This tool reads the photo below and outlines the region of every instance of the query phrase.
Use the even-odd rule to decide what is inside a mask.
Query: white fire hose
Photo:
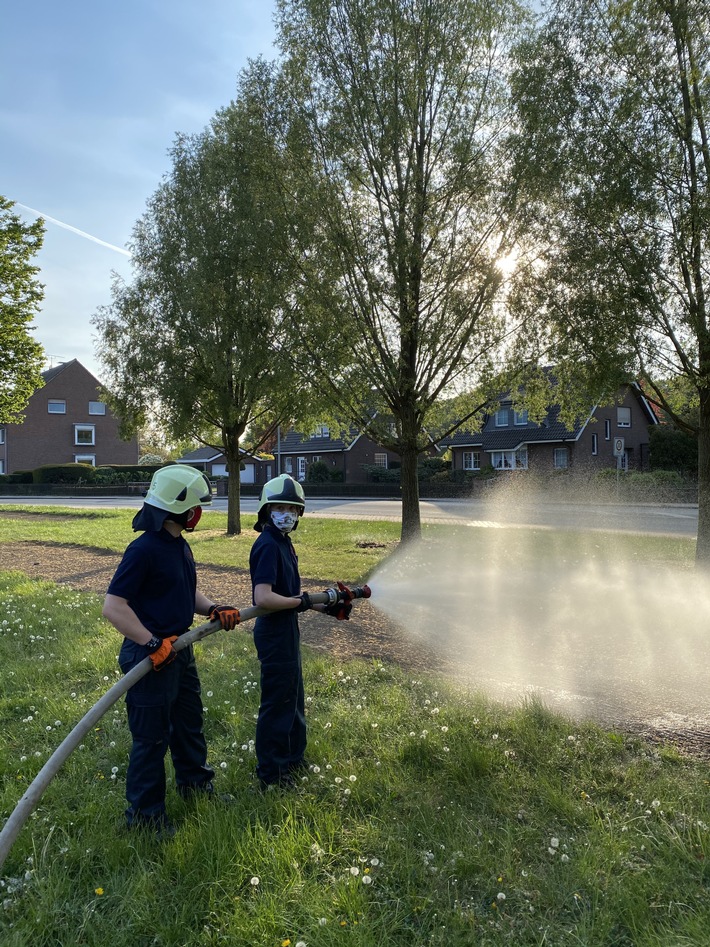
[[[43,793],[64,762],[96,723],[135,683],[154,668],[150,657],[146,657],[111,687],[76,725],[50,757],[33,780],[0,831],[0,867],[1,869],[18,834],[37,805]],[[194,643],[222,629],[218,621],[213,621],[195,627],[179,637],[173,644],[174,650],[179,651]],[[333,604],[341,595],[337,589],[329,589],[323,592],[309,594],[312,604]],[[270,610],[253,606],[240,611],[240,624],[269,612]],[[370,589],[366,586],[350,590],[355,598],[370,597]]]

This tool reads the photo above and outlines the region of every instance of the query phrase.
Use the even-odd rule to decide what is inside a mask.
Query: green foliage
[[[34,469],[32,473],[32,482],[39,484],[44,483],[67,484],[86,483],[93,483],[95,478],[95,468],[89,464],[77,463],[70,463],[66,464],[48,464]]]
[[[325,462],[321,461],[316,461],[308,465],[306,476],[306,483],[325,483],[331,481],[331,470]]]
[[[698,471],[698,442],[697,438],[670,425],[655,425],[649,428],[650,452],[650,465],[653,470],[672,470],[694,474]]]
[[[12,211],[14,204],[0,195],[0,424],[17,423],[22,421],[23,411],[30,397],[43,383],[41,376],[44,354],[42,347],[32,337],[29,326],[37,313],[44,295],[44,288],[37,278],[40,268],[31,262],[42,246],[45,225],[41,219],[27,225]]]
[[[196,648],[206,710],[206,733],[218,791],[232,793],[233,806],[179,800],[169,769],[168,805],[179,830],[174,839],[162,843],[122,830],[126,767],[131,742],[122,702],[109,710],[75,750],[44,795],[35,817],[24,826],[4,866],[0,940],[4,947],[53,947],[58,944],[183,947],[298,944],[369,947],[541,945],[548,944],[631,945],[704,944],[710,924],[706,869],[710,856],[709,764],[620,733],[566,720],[535,701],[508,708],[430,675],[407,673],[379,661],[343,663],[303,649],[311,766],[294,792],[258,794],[254,788],[254,718],[259,704],[259,665],[248,633],[220,633]],[[0,661],[3,667],[0,808],[8,814],[69,730],[120,676],[115,659],[121,637],[100,617],[101,599],[8,573],[0,574]]]

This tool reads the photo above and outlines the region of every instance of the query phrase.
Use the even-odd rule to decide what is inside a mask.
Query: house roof
[[[204,446],[188,452],[187,452],[175,462],[188,465],[195,463],[213,463],[221,458],[225,458],[224,453],[209,446]],[[240,447],[240,454],[244,457],[250,457],[259,460],[254,454]]]
[[[317,454],[348,451],[352,448],[361,435],[356,428],[350,427],[348,441],[343,438],[321,437],[312,437],[291,429],[281,438],[280,449],[281,454],[297,453],[302,455],[312,453]]]
[[[76,358],[71,360],[54,366],[41,372],[41,375],[45,383],[46,383],[52,380],[67,368],[73,365],[81,365]]]
[[[553,405],[548,408],[545,419],[540,423],[512,424],[506,427],[496,428],[495,423],[495,414],[487,415],[482,430],[474,433],[460,430],[440,442],[442,447],[465,448],[478,448],[487,452],[503,450],[514,450],[526,444],[574,441],[579,438],[599,406],[593,406],[585,420],[577,423],[570,429],[560,420],[561,406]],[[629,384],[650,424],[658,424],[658,420],[638,383]],[[502,399],[502,407],[511,407],[510,397]]]

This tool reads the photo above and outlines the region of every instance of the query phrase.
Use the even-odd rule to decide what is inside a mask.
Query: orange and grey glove
[[[224,630],[233,630],[240,621],[240,613],[238,609],[229,605],[214,605],[209,612],[208,616],[211,621],[218,621]]]
[[[148,655],[152,661],[154,670],[159,671],[168,666],[177,657],[177,653],[173,647],[173,642],[177,640],[178,636],[174,635],[162,639],[154,635],[145,646],[148,650]]]
[[[325,613],[339,620],[349,620],[350,614],[352,610],[352,601],[354,596],[350,589],[339,580],[337,584],[339,591],[339,596],[338,601],[325,607]]]

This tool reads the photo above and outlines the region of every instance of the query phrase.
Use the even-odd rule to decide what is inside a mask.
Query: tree
[[[283,98],[291,96],[287,145],[293,157],[291,183],[304,170],[301,187],[321,215],[302,263],[303,306],[292,311],[307,314],[309,325],[301,331],[307,363],[301,368],[327,389],[336,415],[353,423],[402,457],[402,539],[420,536],[417,461],[431,444],[426,425],[443,394],[467,390],[497,368],[510,325],[496,304],[503,279],[498,261],[509,252],[515,205],[507,143],[509,104],[507,79],[509,49],[527,20],[515,0],[495,0],[487,5],[458,0],[278,0],[277,11],[278,38],[282,50]]]
[[[93,321],[99,329],[100,357],[107,371],[107,386],[126,427],[136,430],[150,412],[173,438],[190,437],[225,453],[229,475],[228,534],[240,533],[240,441],[248,425],[259,426],[266,417],[272,426],[291,411],[292,401],[299,396],[299,385],[291,377],[287,342],[281,329],[294,265],[283,247],[284,227],[265,168],[277,160],[252,90],[270,80],[267,67],[257,64],[241,80],[238,99],[217,114],[204,134],[178,137],[172,150],[172,171],[151,199],[145,214],[135,227],[131,246],[134,277],[130,284],[115,281],[111,306],[100,311]]]
[[[605,6],[585,0],[557,0],[541,33],[522,47],[514,87],[523,126],[516,150],[529,201],[528,227],[538,249],[537,279],[528,284],[518,300],[544,311],[560,370],[580,374],[594,391],[610,393],[629,376],[643,379],[645,393],[683,430],[693,430],[688,411],[680,412],[673,392],[692,390],[697,410],[699,497],[698,563],[710,564],[710,334],[708,302],[710,287],[710,152],[710,6],[688,0],[611,0]]]
[[[36,278],[39,268],[30,262],[42,246],[44,225],[41,219],[27,225],[12,210],[14,203],[0,196],[0,424],[16,423],[22,420],[22,413],[29,399],[36,389],[42,386],[41,372],[44,361],[42,346],[31,337],[29,325],[37,312],[44,295],[44,288]]]

